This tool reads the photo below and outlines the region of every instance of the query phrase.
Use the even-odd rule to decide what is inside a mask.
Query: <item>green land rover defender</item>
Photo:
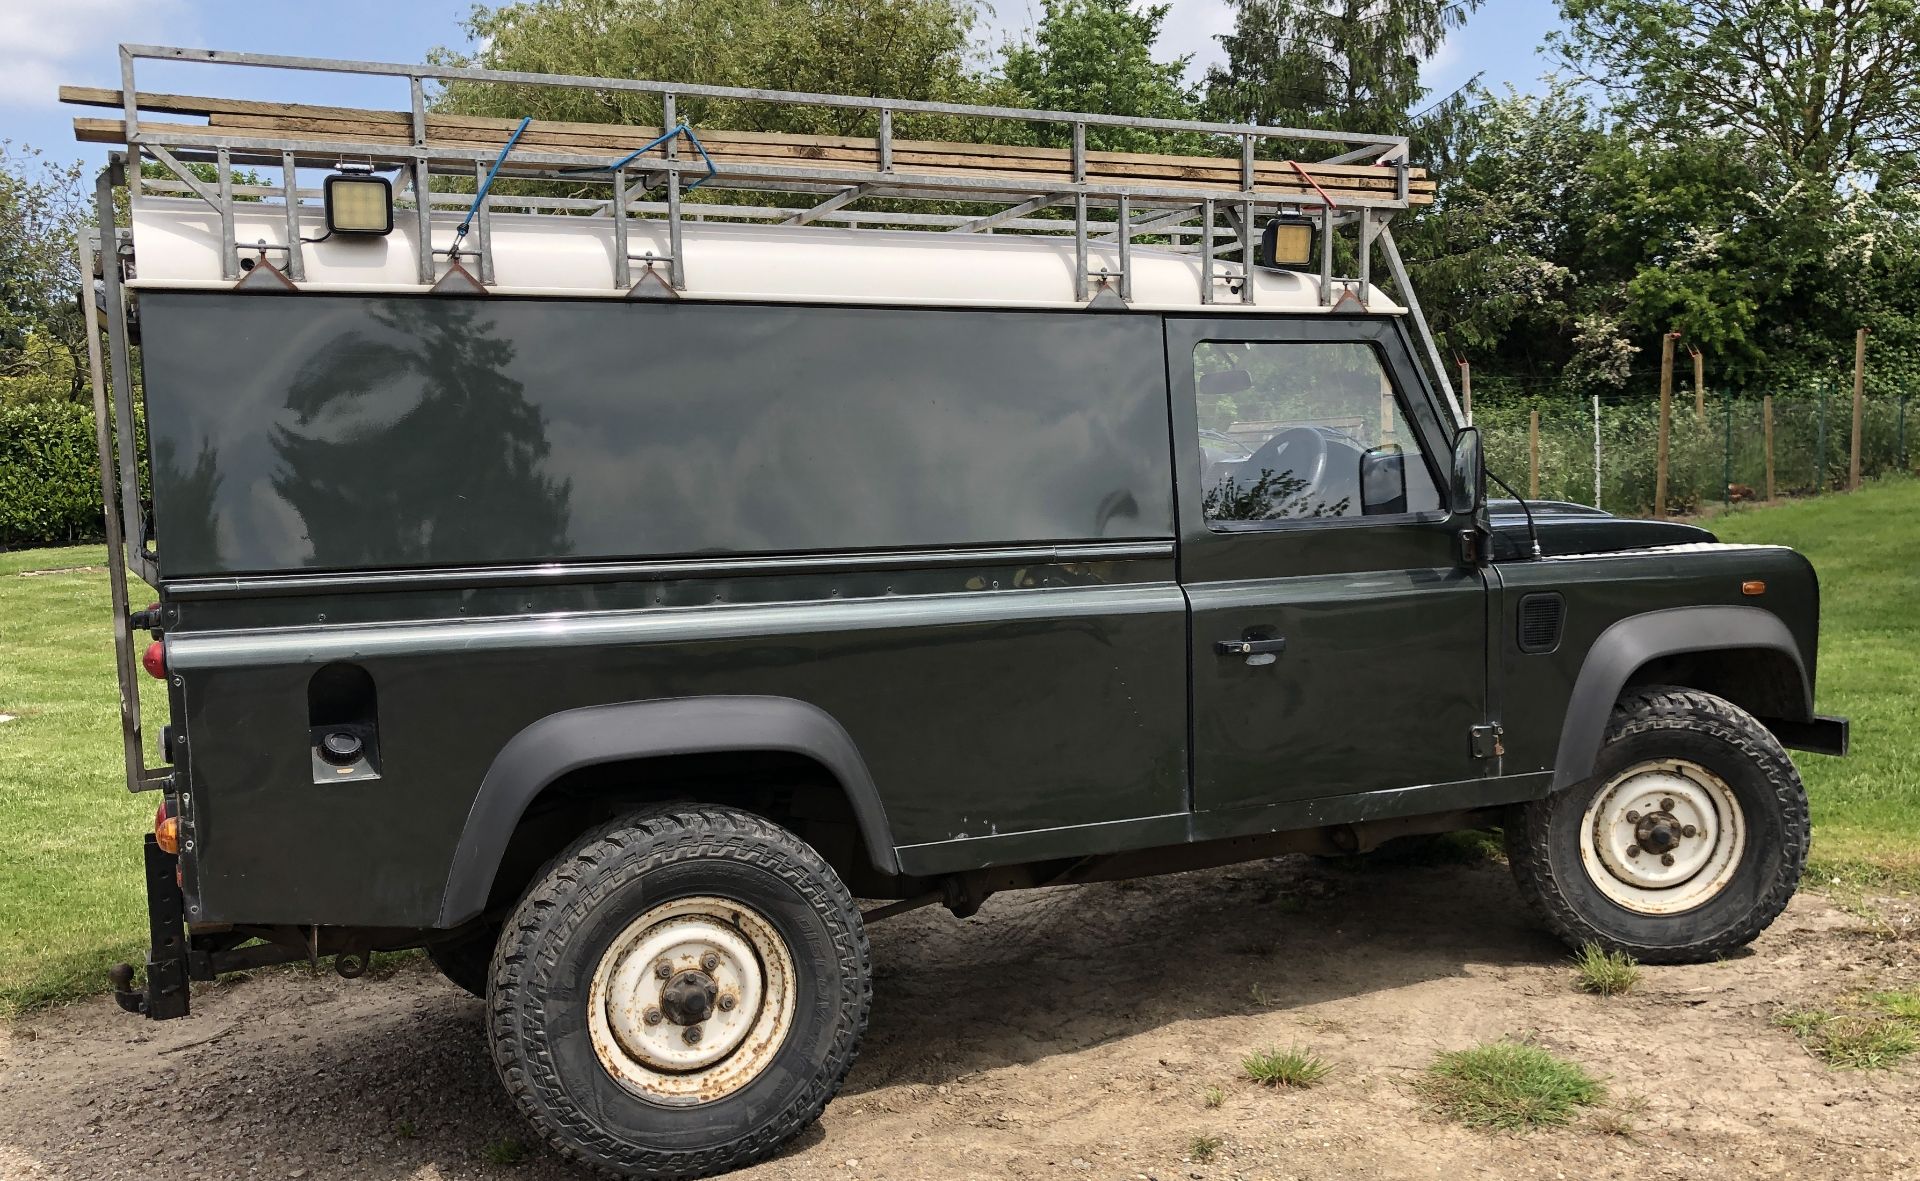
[[[704,1176],[766,1157],[818,1116],[854,1063],[874,993],[865,924],[928,903],[968,916],[993,892],[1179,871],[1287,853],[1354,854],[1397,836],[1498,827],[1521,891],[1556,935],[1662,963],[1708,959],[1751,941],[1787,904],[1808,852],[1808,803],[1786,747],[1844,753],[1847,722],[1815,714],[1817,579],[1801,555],[1570,504],[1488,501],[1479,437],[1456,406],[1389,226],[1433,191],[1399,137],[123,46],[124,91],[65,91],[114,117],[76,120],[81,138],[120,145],[98,186],[94,375],[113,567],[128,784],[163,801],[145,849],[153,951],[113,975],[122,1004],[155,1019],[187,1015],[192,981],[275,962],[327,960],[352,977],[376,950],[416,948],[477,997],[501,1082],[548,1145],[582,1165],[630,1178]],[[411,110],[357,111],[139,92],[135,66],[153,59],[349,73],[412,86]],[[422,88],[444,82],[630,91],[662,110],[660,127],[440,119]],[[709,133],[675,119],[675,102],[707,98],[852,110],[861,136]],[[896,115],[1059,128],[1060,149],[917,141],[893,135]],[[1218,158],[1089,151],[1086,131],[1120,123],[1220,145]],[[140,664],[169,707],[155,757],[140,729]],[[138,493],[135,404],[143,404],[151,500]],[[136,611],[128,570],[158,593]]]

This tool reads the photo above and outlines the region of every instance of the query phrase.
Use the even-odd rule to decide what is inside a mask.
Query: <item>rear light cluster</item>
[[[174,814],[170,799],[163,799],[156,812],[154,822],[154,832],[157,845],[166,853],[174,855],[179,854],[181,818]]]
[[[149,674],[157,679],[165,679],[167,674],[164,641],[154,639],[142,653],[141,662],[143,667]]]

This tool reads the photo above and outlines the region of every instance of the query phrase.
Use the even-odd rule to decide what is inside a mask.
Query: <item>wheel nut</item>
[[[1663,798],[1661,802],[1661,810],[1671,812],[1675,805],[1674,801],[1670,798]]]
[[[1641,851],[1638,845],[1630,845],[1626,851],[1628,856],[1636,858],[1640,855]]]
[[[703,970],[710,973],[716,970],[719,965],[719,957],[714,952],[707,952],[702,957],[700,963]]]
[[[1682,836],[1690,838],[1697,835],[1697,830],[1695,826],[1691,825],[1685,825],[1682,830]]]
[[[683,1040],[690,1045],[698,1044],[703,1036],[699,1026],[690,1026],[683,1032]]]
[[[655,975],[660,979],[667,979],[671,977],[673,973],[672,965],[669,962],[662,960],[656,964],[655,971]]]
[[[1639,811],[1628,811],[1626,815],[1627,822],[1632,823],[1637,823],[1641,817]]]
[[[731,994],[725,994],[718,998],[718,1006],[721,1011],[731,1011],[737,1006],[737,999]]]
[[[1673,866],[1675,859],[1672,854],[1664,854],[1661,859],[1663,866]]]
[[[643,1015],[643,1019],[646,1024],[650,1026],[660,1024],[663,1019],[663,1014],[658,1008],[650,1007],[645,1010]]]

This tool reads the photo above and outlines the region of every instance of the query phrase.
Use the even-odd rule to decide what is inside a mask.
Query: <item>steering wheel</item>
[[[1329,458],[1329,451],[1326,437],[1314,427],[1298,426],[1277,432],[1258,448],[1239,466],[1257,478],[1269,471],[1301,482],[1300,487],[1288,494],[1288,500],[1312,491],[1323,485]]]

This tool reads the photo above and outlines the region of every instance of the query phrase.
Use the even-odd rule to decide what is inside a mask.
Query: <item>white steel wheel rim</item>
[[[588,999],[589,1032],[597,1059],[616,1081],[643,1099],[674,1105],[691,1105],[720,1099],[746,1085],[769,1065],[791,1028],[796,1003],[794,966],[785,941],[763,916],[735,900],[697,895],[653,907],[623,929],[602,955],[594,973]]]
[[[1612,778],[1595,797],[1583,817],[1580,847],[1589,879],[1612,902],[1636,913],[1659,916],[1674,915],[1695,909],[1722,893],[1736,874],[1748,835],[1743,812],[1731,788],[1720,776],[1689,760],[1655,760],[1636,764]]]

